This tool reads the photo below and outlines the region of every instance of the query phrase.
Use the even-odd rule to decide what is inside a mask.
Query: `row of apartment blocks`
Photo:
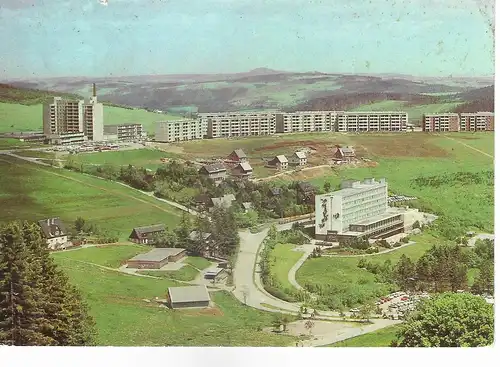
[[[427,132],[447,132],[470,131],[494,131],[494,113],[490,112],[478,112],[474,113],[447,113],[425,114],[423,115],[422,124],[422,131]]]
[[[163,142],[170,142],[208,138],[223,138],[247,136],[268,135],[279,133],[312,132],[330,131],[335,132],[406,132],[409,115],[405,112],[355,112],[333,111],[300,111],[287,113],[281,112],[249,112],[205,113],[199,114],[198,119],[190,119],[158,122],[156,128],[156,141]]]

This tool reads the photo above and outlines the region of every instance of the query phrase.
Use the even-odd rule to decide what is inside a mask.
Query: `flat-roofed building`
[[[203,113],[199,114],[200,124],[206,128],[208,138],[221,138],[247,136],[270,135],[276,133],[276,115],[272,112],[225,112],[221,113]]]
[[[456,132],[460,130],[460,118],[458,113],[435,113],[433,114],[424,114],[422,118],[422,132]]]
[[[83,132],[67,132],[69,133],[52,134],[46,135],[46,140],[49,144],[58,145],[63,145],[82,144],[88,140]]]
[[[122,123],[124,124],[110,125],[104,125],[104,134],[108,136],[116,136],[118,141],[128,142],[136,140],[141,139],[144,135],[143,125],[138,123]]]
[[[156,128],[155,141],[160,142],[173,142],[193,140],[205,138],[206,132],[202,127],[201,121],[198,119],[180,119],[182,120],[160,121],[156,123]]]
[[[460,113],[460,131],[494,131],[494,112],[476,112],[474,113]]]
[[[127,261],[127,268],[144,269],[160,269],[169,262],[175,262],[183,258],[186,254],[186,250],[182,248],[156,248],[146,253],[139,254],[132,258]]]
[[[351,180],[342,182],[340,190],[321,195],[315,196],[315,237],[320,240],[339,241],[346,239],[365,237],[376,238],[405,231],[401,213],[388,212],[388,189],[385,179],[376,180],[372,178],[361,182]]]
[[[210,303],[210,297],[206,286],[202,285],[198,286],[170,287],[168,289],[168,300],[170,305],[172,309],[183,308],[200,308],[209,307]]]
[[[337,111],[335,115],[336,119],[332,124],[334,125],[333,131],[344,132],[405,132],[408,124],[408,113],[400,111],[377,111],[353,112]]]
[[[276,133],[308,132],[333,131],[335,126],[336,115],[336,111],[295,111],[297,112],[283,113],[276,113]]]

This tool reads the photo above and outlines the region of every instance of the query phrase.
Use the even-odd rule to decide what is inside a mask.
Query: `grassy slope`
[[[362,335],[339,342],[332,344],[324,346],[326,347],[388,347],[393,340],[396,339],[396,334],[399,328],[398,326],[391,326],[366,334]]]
[[[90,307],[97,324],[99,345],[118,346],[166,346],[170,345],[185,346],[281,346],[290,345],[294,342],[293,338],[270,334],[257,330],[271,325],[273,318],[272,314],[257,311],[242,305],[229,294],[218,292],[210,294],[219,310],[212,313],[207,310],[173,310],[157,307],[152,303],[146,303],[141,299],[165,298],[168,286],[176,286],[175,282],[164,279],[160,280],[127,275],[101,269],[94,266],[80,263],[56,256],[57,263],[64,268],[73,283],[79,288]]]
[[[184,263],[188,264],[197,269],[202,270],[206,269],[207,268],[211,265],[211,262],[203,257],[189,256],[184,261]]]
[[[83,248],[76,250],[71,250],[55,253],[54,256],[58,258],[88,262],[113,268],[117,268],[125,261],[141,253],[147,252],[151,250],[150,246],[134,244],[126,244],[122,245],[109,245],[98,247]]]
[[[29,131],[42,130],[43,112],[42,104],[26,105],[0,102],[0,133],[12,131]],[[150,133],[154,133],[155,129],[155,122],[159,121],[180,119],[180,116],[169,114],[159,114],[140,109],[136,110],[109,106],[104,106],[104,125],[113,125],[121,123],[142,123],[145,129]]]
[[[271,274],[278,280],[280,284],[286,288],[293,288],[293,286],[289,283],[288,278],[288,273],[292,266],[296,264],[298,260],[302,257],[303,253],[298,251],[292,251],[295,245],[291,244],[277,244],[271,253]]]
[[[165,204],[116,183],[95,178],[68,171],[45,168],[4,156],[0,156],[0,208],[0,220],[4,221],[18,219],[37,220],[53,216],[58,216],[70,226],[78,216],[82,216],[110,233],[116,233],[123,239],[127,238],[133,227],[157,223],[165,223],[171,228],[178,223],[180,216],[179,211]]]
[[[186,265],[178,270],[172,271],[154,271],[142,270],[138,273],[142,274],[154,276],[173,280],[186,281],[192,281],[198,276],[199,272],[194,268],[188,265]]]

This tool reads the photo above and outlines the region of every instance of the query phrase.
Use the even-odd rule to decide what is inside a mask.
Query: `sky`
[[[114,76],[193,73],[224,73],[241,72],[261,67],[297,72],[316,71],[335,73],[395,73],[419,76],[481,76],[494,74],[493,0],[183,0],[109,0],[106,7],[97,0],[0,0],[0,79],[71,76]]]

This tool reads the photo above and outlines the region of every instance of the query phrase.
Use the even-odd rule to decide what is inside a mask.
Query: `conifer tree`
[[[69,282],[67,278],[57,267],[50,256],[41,234],[40,228],[35,224],[13,222],[0,227],[0,344],[32,346],[69,346],[92,345],[94,338],[94,324],[78,292]]]

